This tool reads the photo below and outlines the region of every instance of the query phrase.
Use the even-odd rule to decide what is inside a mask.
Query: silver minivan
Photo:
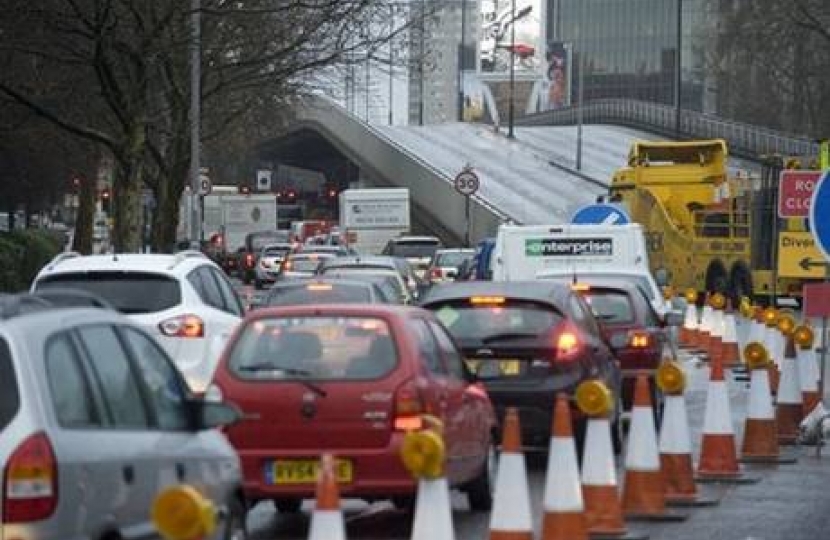
[[[238,420],[238,412],[226,404],[206,403],[192,396],[182,377],[162,348],[139,326],[114,311],[101,308],[58,306],[34,295],[0,297],[0,515],[0,540],[132,539],[159,538],[150,520],[151,503],[161,490],[176,483],[193,485],[216,504],[220,521],[214,539],[245,538],[245,508],[241,498],[241,472],[238,457],[218,427]]]

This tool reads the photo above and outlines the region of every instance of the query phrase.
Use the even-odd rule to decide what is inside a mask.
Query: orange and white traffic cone
[[[745,353],[747,366],[750,370],[750,392],[741,453],[741,461],[757,463],[784,463],[794,461],[783,457],[780,452],[779,447],[775,414],[772,403],[768,368],[770,362],[768,350],[762,345],[754,342],[747,345]]]
[[[696,481],[701,482],[742,483],[756,483],[760,478],[746,476],[742,471],[738,462],[734,430],[733,426],[727,386],[724,376],[723,366],[718,362],[714,362],[711,366],[710,377],[707,392],[701,449],[698,463]]]
[[[796,328],[794,332],[794,337],[797,347],[797,361],[799,369],[799,380],[801,387],[803,411],[802,412],[803,416],[807,416],[815,407],[820,401],[819,386],[820,372],[819,368],[813,347],[814,338],[814,334],[811,328],[805,324]]]
[[[698,335],[696,345],[696,349],[708,353],[708,348],[711,337],[712,323],[713,310],[707,299],[707,303],[703,306],[702,310],[700,323],[698,327]]]
[[[664,483],[666,501],[669,505],[688,506],[707,506],[718,504],[717,500],[701,498],[694,480],[691,439],[684,395],[686,379],[683,369],[679,363],[672,361],[664,361],[658,369],[655,378],[665,397],[663,419],[659,437],[660,460]]]
[[[556,401],[549,452],[543,505],[542,540],[587,540],[588,536],[576,449],[573,434],[569,404],[567,395],[559,394]]]
[[[711,320],[711,327],[708,348],[707,352],[708,352],[710,363],[715,356],[719,361],[723,363],[722,352],[723,354],[723,336],[725,329],[725,322],[723,310],[718,308],[713,308]]]
[[[782,371],[776,403],[776,421],[779,444],[795,444],[799,433],[799,426],[803,418],[803,410],[801,388],[799,377],[794,338],[791,334],[787,339],[785,354],[783,361]]]
[[[693,347],[695,342],[695,333],[697,332],[698,322],[698,316],[697,307],[694,302],[689,302],[686,307],[685,311],[684,322],[680,329],[679,341],[681,346],[685,348]]]
[[[627,519],[669,520],[676,521],[685,519],[689,516],[669,513],[666,507],[665,488],[661,468],[654,417],[651,401],[648,374],[638,374],[636,381],[631,424],[625,461],[625,475],[622,499],[623,510]]]
[[[769,386],[772,395],[777,394],[778,387],[780,379],[780,366],[783,358],[776,355],[779,348],[778,342],[780,334],[778,327],[778,312],[773,308],[767,308],[764,312],[764,319],[765,325],[764,334],[764,338],[761,343],[764,347],[771,362],[767,365]]]
[[[590,535],[623,536],[627,534],[627,528],[623,518],[616,476],[616,469],[611,434],[611,423],[609,417],[613,410],[614,399],[609,389],[601,381],[590,380],[580,384],[576,391],[576,399],[578,407],[587,417],[586,432],[583,445],[582,480],[582,490],[585,506],[585,514]]]
[[[722,340],[722,352],[721,356],[722,364],[725,368],[743,367],[742,366],[738,336],[736,316],[732,308],[731,301],[728,299],[727,308],[724,317],[724,328]]]
[[[321,458],[321,463],[316,492],[316,504],[311,519],[308,540],[345,540],[346,536],[344,520],[340,505],[339,491],[336,480],[334,457],[330,454],[324,454]]]
[[[507,409],[505,415],[501,451],[498,467],[490,525],[490,540],[533,540],[533,531],[527,473],[525,460],[521,447],[521,431],[518,411],[512,407]]]

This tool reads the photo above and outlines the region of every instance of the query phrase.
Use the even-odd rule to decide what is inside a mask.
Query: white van
[[[650,271],[648,254],[641,224],[609,225],[591,225],[559,224],[555,225],[532,225],[528,226],[502,225],[498,231],[491,266],[494,281],[515,281],[574,276],[576,280],[581,275],[628,276],[641,285],[659,313],[664,313],[666,308],[661,291]]]

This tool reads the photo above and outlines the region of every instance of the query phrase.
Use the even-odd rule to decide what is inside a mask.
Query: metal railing
[[[819,144],[807,137],[780,132],[772,129],[724,119],[719,117],[685,109],[681,109],[679,131],[677,123],[677,109],[672,106],[628,99],[601,99],[586,103],[582,108],[583,122],[619,124],[665,135],[671,137],[702,139],[722,138],[726,140],[732,154],[750,159],[757,160],[766,155],[800,156],[817,155]],[[516,124],[528,126],[555,125],[572,125],[577,123],[579,106],[531,114],[517,120]]]

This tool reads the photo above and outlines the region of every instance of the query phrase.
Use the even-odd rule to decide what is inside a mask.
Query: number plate
[[[315,460],[281,460],[268,463],[265,469],[266,482],[273,485],[303,484],[316,483],[319,471],[319,462]],[[353,480],[353,470],[351,460],[336,460],[336,475],[338,483],[347,483]]]

